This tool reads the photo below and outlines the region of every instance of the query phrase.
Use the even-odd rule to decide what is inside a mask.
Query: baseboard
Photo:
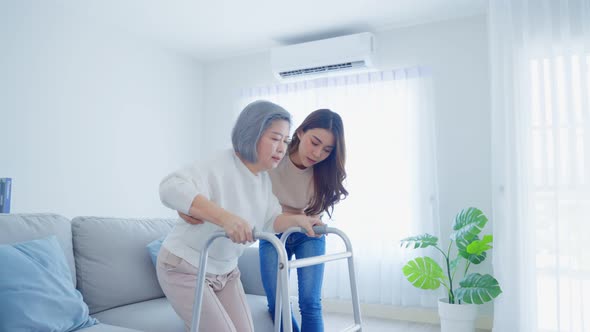
[[[370,317],[395,320],[417,322],[421,323],[440,324],[437,310],[435,309],[412,307],[401,307],[378,304],[361,304],[361,315],[365,317]],[[323,308],[325,312],[337,313],[352,314],[352,306],[351,301],[322,299]],[[481,314],[476,321],[476,328],[491,332],[493,324],[493,319],[489,315]]]

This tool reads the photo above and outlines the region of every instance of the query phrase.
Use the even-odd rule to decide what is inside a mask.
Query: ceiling
[[[77,16],[84,15],[101,24],[105,24],[116,30],[154,41],[167,48],[190,55],[202,61],[210,61],[264,50],[271,47],[367,31],[376,32],[397,27],[481,14],[487,11],[487,0],[299,0],[295,1],[275,0],[117,0],[62,0],[63,7]]]

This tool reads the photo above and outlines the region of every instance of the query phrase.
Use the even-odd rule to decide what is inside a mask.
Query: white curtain
[[[320,108],[328,108],[340,114],[343,119],[347,149],[347,174],[346,187],[350,194],[348,198],[336,206],[330,225],[342,229],[350,237],[354,247],[361,302],[402,305],[418,305],[435,306],[437,295],[414,289],[402,276],[401,268],[412,253],[399,249],[399,239],[423,232],[438,233],[436,189],[436,164],[433,140],[434,132],[431,85],[429,75],[422,69],[410,69],[321,79],[243,90],[243,104],[256,99],[266,99],[280,104],[294,115],[294,130],[310,112]],[[349,299],[351,290],[345,261],[326,263],[323,298]],[[328,252],[333,252],[344,249],[340,240],[335,236],[328,236]]]
[[[493,170],[494,271],[504,292],[495,302],[494,331],[590,331],[590,250],[587,243],[590,232],[590,0],[490,0],[489,15],[493,112],[492,116]]]

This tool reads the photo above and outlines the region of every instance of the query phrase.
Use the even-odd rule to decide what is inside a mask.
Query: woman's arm
[[[307,236],[316,236],[312,228],[314,226],[323,226],[324,224],[318,216],[307,216],[303,214],[293,214],[283,213],[276,218],[274,222],[274,228],[275,232],[280,233],[285,231],[291,227],[300,227],[304,228],[307,232]]]
[[[180,218],[184,220],[186,222],[193,225],[203,224],[204,222],[203,220],[195,218],[189,215],[183,213],[179,211],[177,211],[178,214]]]
[[[204,196],[199,194],[193,200],[189,209],[189,215],[194,218],[209,221],[223,228],[226,233],[231,240],[236,243],[242,243],[253,242],[252,230],[247,222],[240,217],[229,212],[208,199]]]
[[[228,236],[233,242],[240,243],[245,243],[253,240],[252,236],[252,232],[248,223],[241,218],[223,209],[208,199],[208,187],[201,182],[199,176],[200,172],[196,165],[173,173],[163,179],[159,187],[160,197],[163,204],[168,207],[195,218],[208,221],[222,227]]]

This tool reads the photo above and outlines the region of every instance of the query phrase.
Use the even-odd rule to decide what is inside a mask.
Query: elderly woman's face
[[[256,165],[259,171],[266,171],[276,167],[284,156],[286,152],[289,141],[289,131],[290,127],[288,122],[284,120],[275,120],[266,130],[259,139],[257,146],[258,161]]]

